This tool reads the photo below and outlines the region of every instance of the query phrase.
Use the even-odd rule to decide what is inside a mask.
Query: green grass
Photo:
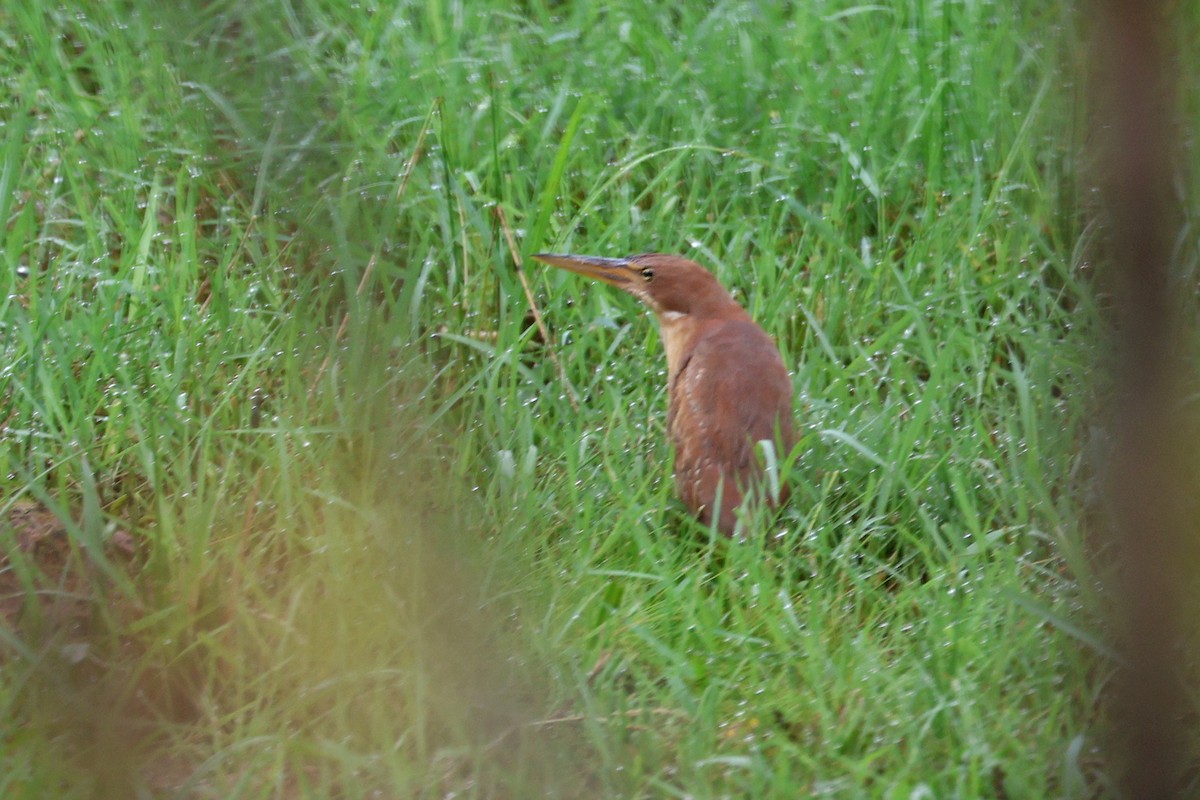
[[[1115,771],[1102,757],[1098,693],[1109,670],[1078,521],[1087,507],[1091,360],[1097,320],[1076,156],[1083,138],[1075,21],[1064,3],[777,4],[351,3],[340,0],[164,5],[126,2],[0,9],[0,507],[6,519],[49,509],[63,526],[59,549],[20,547],[21,524],[5,523],[4,602],[17,609],[0,628],[0,796],[9,797],[1050,797],[1108,796]],[[664,359],[654,325],[631,299],[531,263],[523,269],[552,336],[543,343],[533,325],[506,234],[522,256],[548,249],[610,255],[680,251],[710,266],[778,341],[795,379],[800,436],[791,505],[746,542],[715,541],[673,501],[665,433]]]

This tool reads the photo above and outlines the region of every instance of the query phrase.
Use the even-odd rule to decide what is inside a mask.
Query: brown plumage
[[[754,443],[770,439],[780,460],[785,457],[794,444],[791,380],[773,341],[705,268],[681,256],[648,254],[616,259],[573,255],[537,254],[539,261],[606,282],[634,295],[657,314],[668,362],[668,429],[675,452],[675,483],[682,502],[706,524],[710,524],[720,497],[718,528],[727,535],[735,533],[736,511],[748,490],[762,474]],[[780,501],[786,499],[787,489],[782,486]]]

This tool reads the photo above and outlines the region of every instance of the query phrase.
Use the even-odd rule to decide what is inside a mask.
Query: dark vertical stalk
[[[1108,226],[1107,250],[1113,281],[1116,397],[1113,410],[1114,458],[1108,473],[1116,539],[1113,589],[1118,600],[1114,631],[1125,660],[1113,686],[1111,710],[1124,793],[1140,800],[1175,797],[1178,790],[1181,728],[1178,720],[1185,698],[1179,674],[1178,575],[1180,532],[1184,526],[1180,477],[1183,467],[1178,439],[1180,429],[1174,388],[1181,375],[1178,312],[1171,296],[1171,245],[1180,215],[1172,194],[1171,170],[1178,168],[1170,107],[1173,97],[1166,47],[1164,4],[1150,0],[1099,0],[1100,24],[1092,43],[1093,97],[1096,107],[1093,143],[1102,177]]]

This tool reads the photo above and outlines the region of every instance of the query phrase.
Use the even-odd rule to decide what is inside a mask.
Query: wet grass
[[[1089,493],[1090,338],[1096,321],[1075,160],[1081,120],[1067,7],[913,2],[882,6],[729,3],[655,9],[642,4],[261,2],[184,4],[172,10],[130,2],[0,10],[0,259],[0,457],[6,550],[0,634],[0,795],[240,797],[586,796],[1081,797],[1108,793],[1095,693],[1108,669],[1079,526]],[[682,252],[712,267],[778,342],[794,375],[801,436],[791,505],[746,542],[725,543],[686,518],[671,496],[661,349],[654,326],[632,300],[532,264],[522,269],[550,337],[540,335],[515,262],[543,249],[594,253]],[[35,536],[24,519],[58,520]]]

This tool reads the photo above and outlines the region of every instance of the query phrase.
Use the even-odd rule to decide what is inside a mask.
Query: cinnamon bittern
[[[748,492],[762,477],[762,465],[755,451],[757,441],[768,440],[781,460],[794,444],[791,381],[775,343],[707,269],[679,255],[647,254],[617,258],[537,253],[535,259],[615,286],[641,300],[656,314],[667,357],[668,430],[675,453],[675,486],[684,504],[706,525],[716,519],[719,530],[733,536],[737,520],[736,512]],[[778,499],[786,500],[786,486]]]

